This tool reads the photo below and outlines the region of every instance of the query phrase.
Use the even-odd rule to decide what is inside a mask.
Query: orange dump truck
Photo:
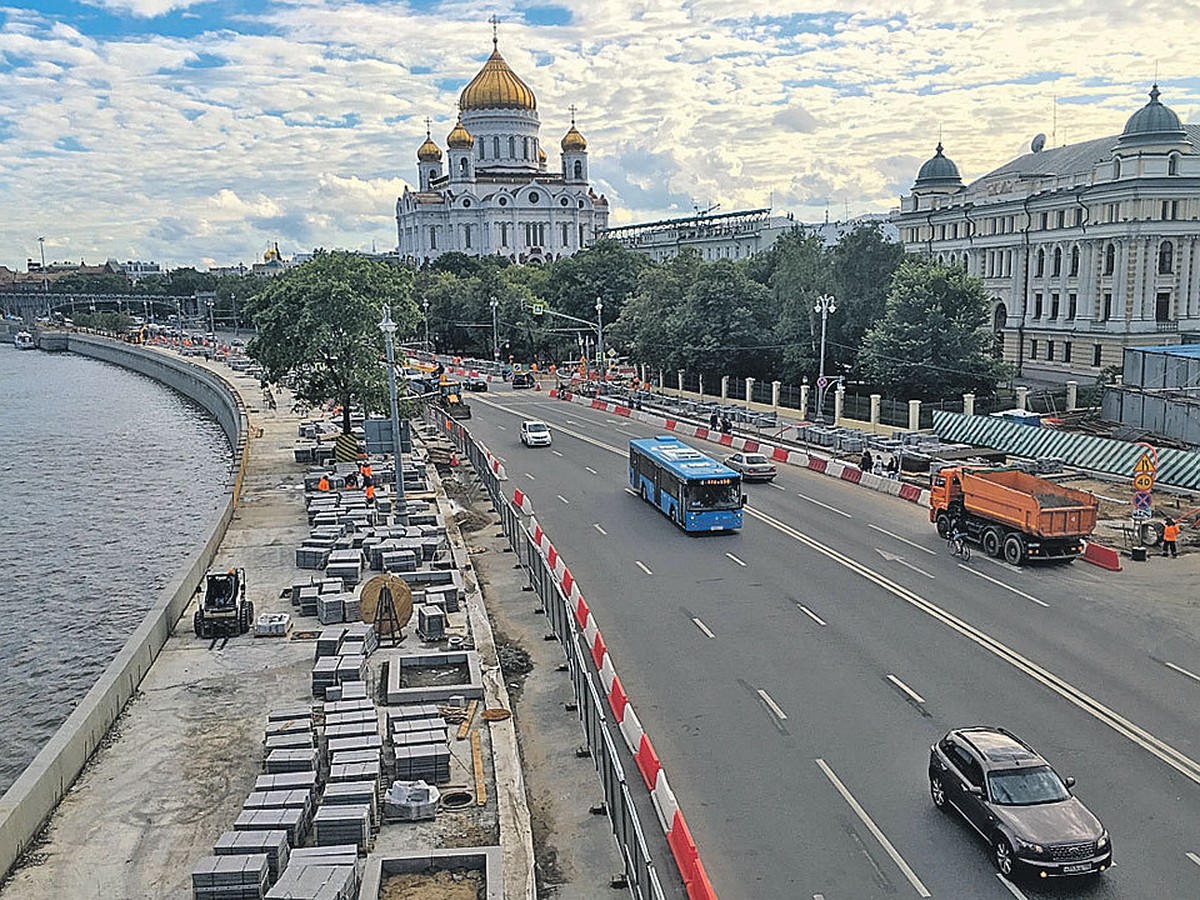
[[[930,518],[941,536],[948,537],[954,525],[989,555],[1003,558],[1012,565],[1019,565],[1030,559],[1073,559],[1084,551],[1083,540],[1095,530],[1099,500],[1092,494],[1066,487],[1013,468],[946,467],[932,475],[930,495]]]

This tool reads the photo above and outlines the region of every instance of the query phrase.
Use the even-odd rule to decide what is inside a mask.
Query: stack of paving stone
[[[425,743],[412,746],[394,746],[396,779],[409,781],[422,780],[435,784],[444,784],[450,782],[450,748],[444,743]]]
[[[324,804],[318,809],[313,821],[314,843],[318,846],[331,846],[352,843],[366,852],[370,845],[372,817],[370,806],[366,804]]]
[[[320,594],[317,599],[317,619],[323,625],[329,625],[343,622],[345,617],[344,600],[347,595],[342,593],[334,594]]]
[[[265,737],[264,744],[265,754],[269,755],[272,751],[280,749],[297,750],[312,749],[316,746],[313,734],[309,732],[300,732],[296,733],[285,733],[269,734]]]
[[[376,783],[370,781],[346,782],[332,783],[326,786],[321,802],[322,806],[337,805],[365,805],[369,808],[371,825],[372,829],[377,829],[379,822],[378,787]]]
[[[387,736],[392,737],[396,732],[418,730],[427,730],[434,728],[448,729],[448,724],[436,704],[427,703],[423,704],[407,704],[388,708],[386,713],[387,725]]]
[[[432,585],[426,587],[420,597],[414,596],[414,606],[429,604],[438,605],[448,612],[458,612],[460,608],[460,600],[458,588],[452,584]]]
[[[303,809],[294,807],[270,809],[243,809],[236,818],[233,826],[236,831],[268,831],[283,830],[287,832],[289,845],[294,847],[299,845],[302,841],[308,821]]]
[[[315,659],[336,656],[347,633],[348,629],[339,625],[326,628],[321,631],[317,639],[315,653]]]
[[[318,770],[318,751],[314,749],[276,749],[268,753],[265,764],[265,770],[267,774],[275,774],[314,771]]]
[[[338,668],[341,657],[336,656],[325,656],[316,660],[312,672],[312,693],[315,698],[328,698],[328,690],[338,684]]]
[[[358,849],[355,844],[332,847],[304,848],[293,851],[288,865],[278,881],[267,893],[268,900],[356,900],[359,891],[358,860]]]
[[[343,651],[339,651],[337,670],[337,683],[343,685],[349,682],[365,682],[367,671],[367,657],[360,654],[346,655]]]
[[[258,775],[253,788],[257,791],[264,791],[294,789],[306,789],[315,791],[317,783],[317,773],[312,771]]]
[[[325,570],[327,578],[339,578],[347,585],[357,584],[360,579],[362,562],[361,551],[352,549],[343,549],[330,552]]]
[[[262,853],[255,854],[215,855],[202,857],[195,865],[192,872],[193,895],[196,900],[263,900],[268,889],[269,869],[268,855]]]
[[[315,805],[313,789],[299,788],[265,791],[255,791],[249,794],[243,804],[243,812],[272,811],[299,811],[301,815],[295,829],[296,844],[301,843],[308,831]]]
[[[268,862],[268,884],[274,884],[282,871],[287,865],[290,850],[286,832],[282,830],[273,831],[229,831],[222,834],[213,847],[214,854],[220,856],[228,856],[252,854],[266,854]]]
[[[305,542],[296,549],[295,560],[296,567],[303,569],[322,570],[326,568],[330,553],[329,549],[318,546],[309,545],[307,538]]]
[[[378,637],[372,624],[359,621],[348,622],[345,639],[349,642],[360,642],[362,655],[369,656],[378,648]]]

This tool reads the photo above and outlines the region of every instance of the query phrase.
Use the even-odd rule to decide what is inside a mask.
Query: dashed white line
[[[570,501],[564,497],[560,494],[556,496],[560,501],[566,505],[570,505]]]
[[[623,429],[618,428],[614,430],[621,434],[634,438],[640,437],[639,435],[630,431]]]
[[[605,423],[615,425],[620,423],[620,420],[614,419],[607,419]]]
[[[726,556],[732,561],[739,565],[739,566],[746,567],[747,563],[743,561],[733,554],[726,551]]]
[[[653,575],[653,572],[638,559],[635,563],[646,575],[651,576]]]
[[[536,480],[536,477],[530,473],[526,472],[528,473],[524,473],[525,477],[526,477],[531,480]]]
[[[1010,881],[997,871],[996,876],[1000,881],[1017,900],[1028,900],[1028,898]]]
[[[904,543],[930,555],[937,555],[935,551],[927,548],[885,529],[873,524],[868,523],[868,527]]]
[[[772,483],[768,483],[768,486],[774,489],[781,491],[786,491],[787,489],[779,485]]]
[[[596,470],[589,466],[585,466],[586,471],[594,475],[597,475],[598,473]]]
[[[959,568],[971,573],[1019,596],[1045,608],[1049,608],[1049,604],[1031,595],[984,574],[964,564],[960,563]]]
[[[578,426],[579,424],[578,422],[571,420],[565,420],[568,425],[574,426]]]
[[[552,454],[557,456],[561,458],[565,455],[560,452],[560,451],[552,449]]]
[[[715,635],[699,618],[693,617],[692,621],[708,638],[715,639]]]
[[[930,893],[883,833],[823,759],[817,758],[816,763],[838,791],[900,869],[921,897],[931,897]]]
[[[925,704],[924,698],[893,674],[889,674],[885,677],[893,684],[917,703]]]
[[[639,495],[630,487],[626,486],[623,491],[632,496],[636,497]]]
[[[1186,854],[1189,859],[1194,863],[1200,867],[1200,856],[1195,853],[1191,852],[1187,852]]]
[[[1163,662],[1167,667],[1172,669],[1200,683],[1200,676],[1171,662]]]
[[[836,508],[816,499],[798,492],[797,496],[819,506],[846,518],[852,518],[852,515]]]
[[[827,624],[821,617],[805,606],[797,603],[797,608],[820,626],[826,626]]]
[[[501,430],[507,430],[505,426],[501,424],[497,423],[496,427]]]
[[[789,717],[770,696],[764,689],[758,689],[757,694],[763,701],[777,718],[781,720],[785,720]]]
[[[608,532],[598,523],[593,523],[593,528],[603,535],[607,536]]]

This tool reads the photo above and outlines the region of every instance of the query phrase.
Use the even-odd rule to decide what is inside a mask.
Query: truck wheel
[[[951,524],[950,517],[944,512],[937,515],[936,522],[936,529],[939,536],[944,539],[948,539],[950,534]]]
[[[203,636],[204,624],[203,612],[201,610],[197,610],[194,615],[193,623],[196,636],[201,637]]]
[[[1025,557],[1025,548],[1024,543],[1020,535],[1011,532],[1005,539],[1003,545],[1003,554],[1005,561],[1012,565],[1017,566],[1021,565]]]
[[[981,540],[982,549],[989,557],[998,558],[1001,552],[1003,541],[1003,533],[1001,529],[994,527],[988,527],[983,533]]]

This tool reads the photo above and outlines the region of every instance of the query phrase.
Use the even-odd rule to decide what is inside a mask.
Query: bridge
[[[76,312],[90,311],[105,312],[125,312],[131,315],[139,315],[152,320],[156,317],[169,321],[199,317],[206,298],[204,295],[176,296],[43,291],[0,291],[0,309],[5,314],[29,319],[59,313],[69,316]]]

